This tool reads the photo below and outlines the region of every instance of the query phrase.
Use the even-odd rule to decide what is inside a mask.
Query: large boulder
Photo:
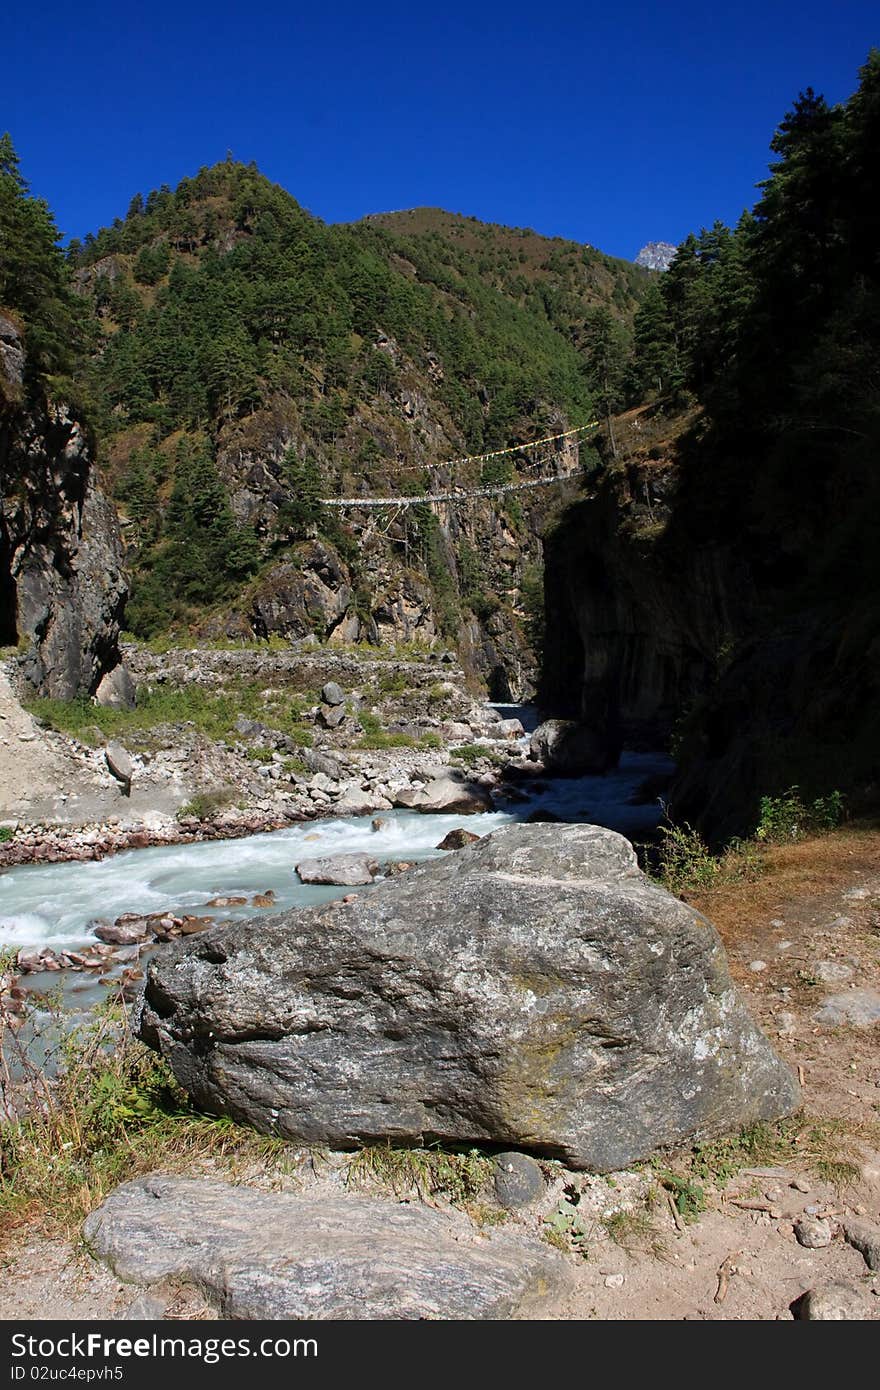
[[[84,1224],[84,1235],[93,1251],[108,1262],[120,1279],[150,1286],[167,1280],[198,1285],[226,1317],[251,1320],[498,1319],[543,1316],[550,1295],[564,1293],[570,1281],[565,1261],[537,1239],[506,1230],[480,1235],[463,1214],[348,1194],[312,1197],[289,1193],[269,1193],[208,1180],[154,1174],[117,1187]]]
[[[178,1080],[200,1106],[299,1141],[345,1147],[367,1142],[494,1144],[557,1157],[578,1168],[614,1170],[685,1139],[705,1139],[790,1112],[799,1103],[798,1087],[736,995],[719,938],[706,918],[644,877],[625,838],[592,825],[508,827],[451,856],[414,867],[355,899],[261,919],[259,932],[242,922],[219,925],[190,943],[170,946],[148,963],[140,1035],[168,1059]]]
[[[414,809],[424,814],[444,814],[467,815],[484,813],[493,810],[492,796],[484,786],[469,780],[459,780],[453,776],[438,776],[421,788],[404,788],[394,795],[393,805],[402,809]]]
[[[603,774],[616,760],[602,735],[590,727],[572,720],[552,719],[540,725],[530,738],[530,756],[544,764],[548,770],[564,776]]]
[[[105,748],[105,760],[107,767],[111,774],[121,785],[125,795],[130,795],[132,779],[134,772],[133,761],[125,748],[118,741],[110,741]]]

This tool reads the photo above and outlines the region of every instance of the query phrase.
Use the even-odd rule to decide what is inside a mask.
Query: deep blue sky
[[[869,47],[880,42],[877,0],[744,1],[719,8],[711,0],[572,4],[439,1],[430,7],[398,0],[231,4],[222,0],[156,0],[138,7],[115,0],[7,0],[3,28],[3,99],[0,129],[9,128],[33,191],[48,200],[64,233],[79,236],[124,214],[132,193],[170,183],[226,156],[251,161],[328,221],[353,220],[369,212],[428,204],[591,243],[629,258],[649,239],[677,241],[717,217],[734,222],[766,172],[771,133],[800,89],[812,85],[834,101],[850,94]]]

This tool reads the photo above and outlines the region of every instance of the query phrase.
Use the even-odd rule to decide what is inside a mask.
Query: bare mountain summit
[[[662,242],[652,242],[645,245],[640,251],[635,259],[636,265],[654,270],[664,271],[668,269],[676,253],[676,247],[670,243]]]

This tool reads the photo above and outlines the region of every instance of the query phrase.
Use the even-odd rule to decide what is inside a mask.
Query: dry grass
[[[0,1112],[6,1116],[0,1123],[0,1243],[27,1222],[46,1234],[60,1233],[72,1239],[83,1219],[119,1183],[156,1169],[187,1174],[209,1164],[213,1174],[234,1179],[249,1168],[289,1172],[289,1145],[235,1125],[231,1120],[199,1114],[178,1087],[165,1063],[132,1037],[123,1007],[112,1002],[96,1012],[91,1022],[67,1033],[51,1052],[46,1066],[33,1063],[0,1010]]]
[[[650,1211],[645,1207],[615,1212],[603,1217],[602,1223],[610,1239],[629,1254],[647,1253],[658,1259],[668,1256],[667,1244],[663,1234],[658,1228]]]
[[[880,1124],[861,1123],[847,1119],[819,1117],[802,1112],[795,1116],[774,1122],[758,1122],[729,1137],[696,1146],[693,1150],[672,1160],[674,1167],[686,1171],[670,1174],[684,1184],[706,1183],[722,1189],[731,1179],[744,1170],[778,1166],[802,1173],[808,1173],[842,1191],[859,1180],[863,1144],[880,1144]]]
[[[347,1163],[346,1180],[348,1186],[376,1186],[393,1192],[395,1196],[417,1195],[423,1201],[441,1194],[457,1205],[471,1202],[489,1187],[493,1172],[492,1160],[475,1150],[457,1153],[436,1149],[397,1148],[389,1144],[364,1147],[352,1154]]]
[[[721,875],[712,883],[687,893],[686,900],[711,919],[727,943],[750,935],[785,903],[797,899],[816,898],[849,887],[858,872],[876,876],[880,862],[880,830],[873,824],[853,825],[788,844],[761,845],[757,851],[760,872],[740,877]]]

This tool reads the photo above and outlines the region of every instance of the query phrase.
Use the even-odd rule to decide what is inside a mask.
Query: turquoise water
[[[96,918],[113,919],[124,912],[152,913],[166,911],[204,912],[217,919],[260,915],[252,906],[222,909],[207,908],[208,900],[216,896],[252,896],[270,889],[275,893],[277,910],[327,901],[352,890],[336,887],[311,887],[299,883],[294,866],[302,858],[363,851],[378,860],[421,860],[438,855],[437,843],[457,825],[483,836],[540,808],[551,810],[566,821],[590,821],[638,837],[657,824],[659,804],[630,805],[634,791],[647,776],[670,769],[668,761],[655,755],[627,754],[613,774],[552,782],[543,793],[493,813],[478,816],[426,815],[403,811],[378,813],[387,824],[377,832],[372,829],[372,817],[316,821],[233,840],[156,847],[124,852],[101,861],[25,866],[0,874],[0,946],[81,947],[92,939],[90,923]]]

